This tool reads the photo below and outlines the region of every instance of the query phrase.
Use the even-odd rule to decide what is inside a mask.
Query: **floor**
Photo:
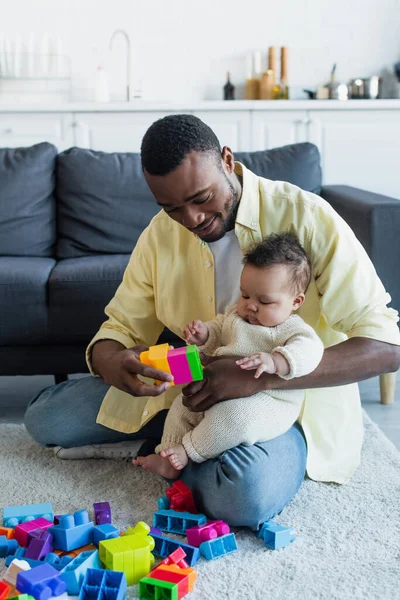
[[[31,398],[46,387],[54,384],[53,376],[38,376],[24,377],[18,376],[16,377],[0,377],[0,422],[11,422],[18,423],[22,421],[25,408]],[[385,434],[396,446],[400,451],[400,377],[398,373],[395,398],[393,405],[382,405],[379,401],[379,379],[375,378],[360,383],[361,397],[363,406],[373,421],[378,424]],[[71,377],[80,377],[83,375],[75,375]]]

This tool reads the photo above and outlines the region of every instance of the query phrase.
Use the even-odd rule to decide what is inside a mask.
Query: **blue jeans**
[[[245,526],[256,529],[265,521],[278,514],[297,492],[305,476],[307,452],[306,441],[300,425],[296,423],[284,434],[272,440],[250,446],[239,446],[231,449],[216,458],[200,463],[189,462],[182,475],[182,480],[192,489],[198,509],[213,519],[222,519],[234,526]],[[56,446],[69,447],[146,438],[157,439],[161,437],[166,411],[162,411],[137,433],[124,434],[95,423],[97,414],[108,387],[101,379],[89,376],[81,379],[68,381],[44,390],[31,401],[25,414],[25,426],[33,438],[40,444],[47,447]]]

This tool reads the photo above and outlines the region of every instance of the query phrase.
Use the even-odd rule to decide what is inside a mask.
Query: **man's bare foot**
[[[177,470],[182,470],[188,463],[188,457],[183,445],[180,444],[174,447],[161,451],[161,456],[168,459],[173,467]]]
[[[152,454],[145,457],[141,456],[136,458],[131,462],[136,466],[140,466],[145,469],[150,471],[150,472],[158,474],[168,479],[177,479],[180,475],[179,470],[175,469],[168,459],[156,454]]]

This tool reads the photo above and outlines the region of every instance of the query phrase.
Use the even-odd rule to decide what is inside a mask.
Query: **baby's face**
[[[288,282],[288,269],[283,265],[276,265],[264,268],[258,268],[251,265],[245,265],[241,275],[241,296],[238,303],[238,315],[251,324],[273,327],[282,323],[304,302],[304,294],[294,294]]]

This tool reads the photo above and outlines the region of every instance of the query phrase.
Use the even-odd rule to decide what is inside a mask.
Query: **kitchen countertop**
[[[135,100],[130,102],[108,103],[80,102],[43,104],[39,103],[34,104],[22,103],[18,105],[0,101],[0,113],[13,112],[11,113],[54,112],[58,113],[67,112],[151,112],[218,111],[231,111],[306,110],[386,110],[400,109],[400,99],[383,99],[381,100],[350,100],[346,101],[330,100],[310,100],[252,101],[248,100],[187,102],[178,103],[170,102],[149,102],[141,100]]]

